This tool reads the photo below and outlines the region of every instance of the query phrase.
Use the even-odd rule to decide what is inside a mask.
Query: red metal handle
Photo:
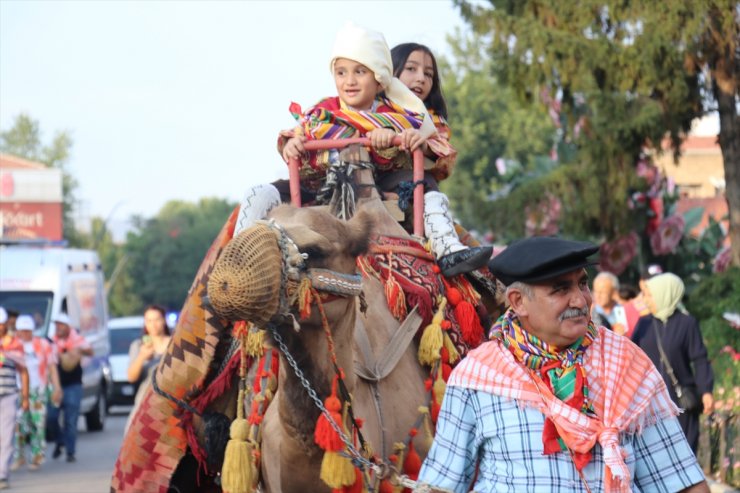
[[[421,149],[417,148],[413,153],[413,181],[417,184],[414,189],[414,215],[413,228],[415,236],[424,237],[423,223],[424,198],[424,156]],[[312,140],[304,142],[304,148],[308,151],[335,149],[342,149],[350,145],[357,144],[369,146],[371,141],[367,138],[349,138],[343,139]],[[301,207],[300,182],[300,177],[299,173],[300,165],[299,159],[295,158],[288,160],[291,202],[295,207]],[[401,137],[395,137],[392,143],[397,146],[401,144]]]

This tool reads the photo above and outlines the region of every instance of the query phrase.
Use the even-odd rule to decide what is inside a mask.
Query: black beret
[[[532,237],[513,242],[506,249],[491,260],[488,265],[490,271],[506,286],[518,281],[529,283],[550,279],[571,271],[597,263],[586,258],[597,252],[599,247],[589,242],[574,241],[553,237]]]

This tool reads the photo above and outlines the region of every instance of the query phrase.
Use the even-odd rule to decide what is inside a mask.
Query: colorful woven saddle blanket
[[[203,301],[207,293],[207,281],[216,260],[232,236],[238,211],[238,207],[231,215],[209,249],[198,271],[185,302],[167,354],[161,360],[155,371],[156,386],[172,397],[188,403],[195,410],[202,411],[214,396],[227,390],[238,366],[238,353],[231,357],[224,354],[224,333],[230,333],[231,327],[225,326],[210,308]],[[192,412],[156,392],[150,387],[136,409],[124,438],[114,469],[111,482],[111,492],[151,492],[166,493],[175,470],[189,447],[191,452],[208,473],[205,454],[198,444],[193,427]],[[222,368],[217,380],[208,379],[212,365]]]
[[[364,276],[373,276],[381,280],[385,288],[386,299],[391,312],[397,320],[403,321],[410,310],[416,308],[423,321],[420,331],[431,322],[443,296],[448,300],[444,309],[444,319],[450,324],[444,328],[462,357],[472,348],[477,347],[484,338],[484,331],[476,309],[480,304],[481,296],[463,275],[448,279],[443,277],[435,263],[434,258],[419,241],[411,238],[386,236],[376,236],[371,239],[370,253],[358,259],[358,264]]]

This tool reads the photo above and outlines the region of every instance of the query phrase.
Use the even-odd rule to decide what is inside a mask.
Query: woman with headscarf
[[[709,414],[713,407],[713,372],[707,357],[707,351],[703,342],[698,321],[692,316],[679,309],[684,290],[684,284],[679,277],[671,273],[665,273],[653,277],[646,281],[644,295],[650,314],[639,319],[631,339],[645,351],[663,376],[672,399],[680,407],[679,399],[669,370],[662,360],[658,339],[670,367],[679,385],[701,396],[701,401],[697,409],[685,410],[678,419],[692,449],[696,454],[699,432],[699,417],[702,411]]]

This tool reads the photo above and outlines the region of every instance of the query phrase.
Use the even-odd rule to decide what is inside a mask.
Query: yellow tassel
[[[246,352],[248,356],[255,357],[259,357],[263,354],[264,350],[263,346],[264,344],[264,337],[265,331],[257,328],[253,328],[248,332],[247,337]]]
[[[396,465],[400,471],[403,466],[405,459],[406,445],[402,442],[394,442],[393,449],[394,453],[397,457]],[[393,493],[400,493],[403,491],[403,487],[400,485],[393,485]]]
[[[449,355],[449,364],[451,365],[460,359],[460,355],[456,347],[452,341],[448,333],[445,331],[443,336],[444,338],[444,346],[447,350]]]
[[[351,461],[348,457],[343,456],[338,452],[325,451],[323,457],[321,466],[320,477],[329,487],[336,489],[354,484],[356,477],[355,468]]]
[[[432,321],[424,330],[420,343],[418,353],[418,358],[421,364],[432,366],[436,361],[440,359],[440,351],[443,345],[443,334],[441,325],[444,318],[444,312],[447,301],[445,297],[440,297],[437,311],[433,317]]]
[[[238,396],[237,418],[232,423],[230,429],[230,438],[226,447],[222,469],[222,488],[225,493],[252,493],[257,480],[257,470],[254,455],[254,442],[248,441],[249,431],[249,424],[243,416],[244,391],[240,390]]]
[[[433,390],[437,404],[441,405],[442,401],[446,388],[446,384],[444,380],[442,375],[442,371],[441,366],[438,372],[437,377],[433,385]]]
[[[420,406],[418,409],[419,413],[423,415],[422,419],[425,432],[425,444],[428,449],[432,446],[434,435],[431,423],[431,417],[429,408],[426,406]]]

